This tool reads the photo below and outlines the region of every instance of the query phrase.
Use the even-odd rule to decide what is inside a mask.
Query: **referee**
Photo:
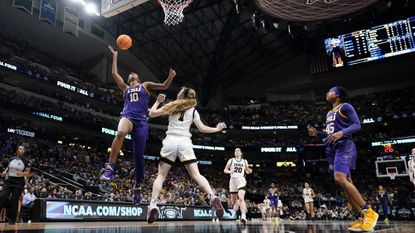
[[[30,175],[30,165],[28,159],[24,157],[25,151],[25,147],[21,145],[17,147],[15,155],[9,159],[8,167],[6,169],[2,174],[2,176],[6,176],[3,187],[2,191],[0,193],[0,208],[7,208],[6,220],[10,224],[15,224],[17,216],[18,210],[18,206],[19,200],[24,190],[25,182],[25,177]]]

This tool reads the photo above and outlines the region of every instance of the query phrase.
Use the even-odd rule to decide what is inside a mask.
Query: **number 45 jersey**
[[[142,84],[139,84],[139,85],[135,87],[130,86],[129,85],[124,94],[124,105],[121,114],[122,117],[125,117],[133,121],[147,120],[148,110],[149,94],[145,88]]]
[[[349,134],[347,129],[354,124],[356,120],[359,121],[359,120],[354,109],[350,104],[346,103],[345,104],[341,104],[334,109],[328,112],[326,120],[326,131],[327,135],[329,135],[343,130],[344,134],[342,140],[347,139],[352,139],[352,136],[350,132]],[[352,119],[349,119],[349,118],[345,112],[349,111],[353,113],[348,115],[356,116]],[[352,131],[356,131],[353,128]],[[323,141],[326,143],[326,140]]]

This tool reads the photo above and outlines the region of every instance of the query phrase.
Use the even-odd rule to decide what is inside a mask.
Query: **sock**
[[[365,211],[369,209],[367,208],[369,208],[367,204],[365,204],[361,207],[362,211]]]
[[[116,164],[112,162],[108,162],[107,164],[109,164],[112,168],[114,171],[116,167]]]
[[[157,206],[157,201],[159,200],[155,199],[152,199],[150,202],[150,206],[153,207]]]
[[[244,213],[241,214],[241,219],[246,219],[246,214]]]
[[[216,197],[213,193],[209,194],[208,195],[208,199],[211,201]]]

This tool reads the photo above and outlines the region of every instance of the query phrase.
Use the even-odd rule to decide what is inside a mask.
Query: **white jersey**
[[[183,114],[170,115],[169,118],[168,131],[167,129],[166,135],[179,136],[191,138],[192,134],[190,132],[190,127],[193,123],[195,121],[200,120],[200,116],[196,109],[195,108],[191,108],[182,113]]]
[[[306,203],[311,202],[313,202],[313,198],[312,196],[313,190],[310,188],[304,188],[303,190],[303,194],[304,200]]]
[[[269,209],[271,204],[271,201],[268,199],[264,199],[263,204],[264,204],[266,209]]]
[[[245,175],[245,170],[247,165],[247,161],[244,159],[243,159],[239,161],[235,158],[232,158],[228,160],[227,165],[230,165],[231,174],[231,178],[235,178],[244,177]]]

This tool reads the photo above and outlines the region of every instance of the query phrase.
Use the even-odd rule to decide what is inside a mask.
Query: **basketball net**
[[[191,0],[159,0],[160,3],[163,9],[165,15],[164,22],[167,26],[174,25],[181,23],[184,17],[183,12],[184,8],[186,8],[193,1]]]
[[[391,180],[395,180],[396,173],[395,172],[391,172],[389,173],[388,171],[388,176],[389,176]]]

